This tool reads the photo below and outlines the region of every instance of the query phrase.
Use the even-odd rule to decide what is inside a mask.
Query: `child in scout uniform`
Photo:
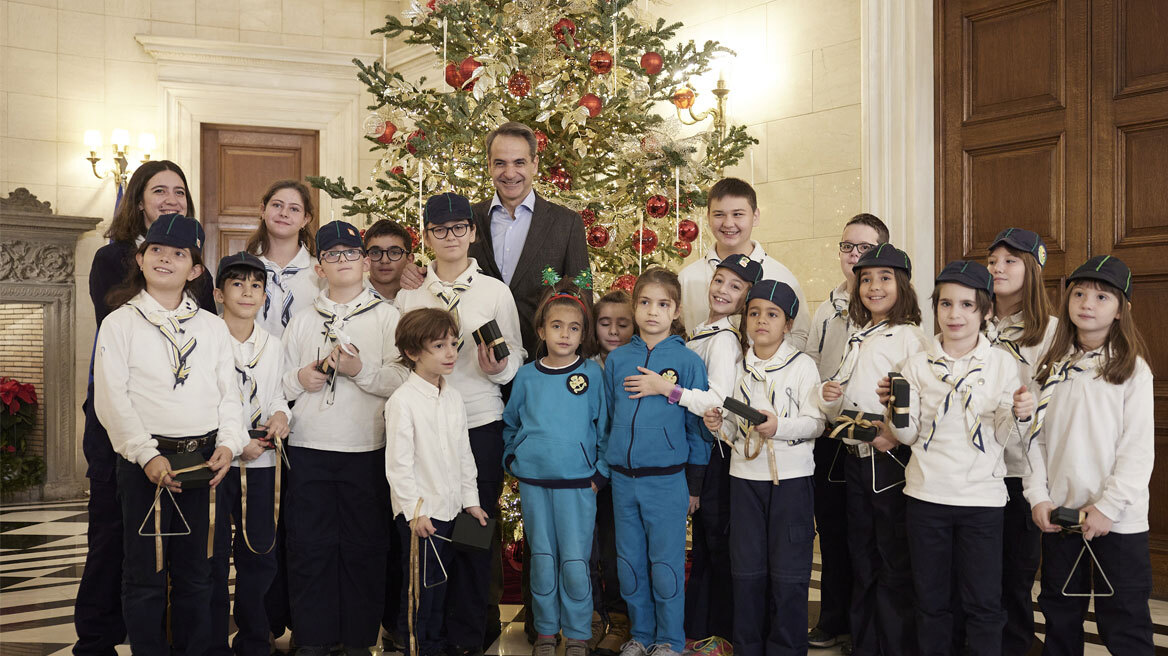
[[[703,653],[713,653],[722,649],[733,634],[734,605],[731,582],[729,534],[730,510],[730,452],[712,436],[705,435],[712,447],[702,486],[700,506],[693,519],[691,564],[686,593],[686,633],[690,637],[686,649]],[[751,287],[761,275],[762,265],[745,255],[732,255],[718,263],[708,289],[709,316],[689,334],[686,345],[701,357],[706,366],[708,390],[682,390],[679,404],[700,417],[710,408],[719,407],[725,398],[732,395],[740,371],[743,351],[739,330],[740,314]],[[633,399],[645,394],[669,395],[677,384],[650,370],[643,374],[626,378],[624,385],[626,391],[634,392]]]
[[[992,310],[993,284],[990,272],[978,262],[952,261],[936,277],[932,301],[940,336],[928,350],[911,355],[899,370],[908,386],[908,411],[902,426],[884,425],[900,442],[911,446],[913,454],[906,471],[908,541],[916,599],[918,644],[921,654],[950,654],[954,640],[954,604],[960,604],[968,654],[999,656],[1005,615],[1001,605],[1001,544],[1006,491],[1002,450],[1008,440],[1018,441],[1034,411],[1034,397],[1020,384],[1013,357],[991,345],[981,332]],[[892,383],[887,379],[881,382],[880,397],[887,402]]]
[[[288,436],[291,413],[285,400],[282,381],[284,363],[281,343],[260,326],[256,318],[263,304],[267,275],[263,262],[244,251],[222,258],[217,268],[215,298],[223,307],[223,319],[231,333],[237,385],[244,410],[243,427],[253,435],[217,489],[219,508],[214,565],[216,578],[212,605],[214,634],[218,650],[227,650],[228,620],[231,609],[228,585],[230,559],[235,561],[234,620],[238,630],[229,649],[239,655],[264,656],[270,652],[270,628],[264,604],[265,596],[276,575],[275,536],[277,521],[280,473],[275,448]]]
[[[734,653],[741,656],[807,653],[808,600],[814,540],[814,461],[812,440],[822,435],[824,419],[816,404],[819,376],[812,359],[783,340],[800,309],[795,291],[783,282],[762,280],[751,288],[741,325],[750,341],[733,395],[734,399],[764,414],[766,420],[756,427],[739,416],[723,420],[722,413],[716,406],[705,413],[706,426],[732,445],[730,472],[730,558],[736,613],[733,640]]]
[[[552,656],[556,649],[556,635],[562,632],[566,642],[564,656],[590,656],[587,640],[591,639],[592,595],[588,561],[592,550],[596,510],[596,492],[607,484],[608,467],[601,457],[608,437],[608,415],[602,381],[603,369],[580,352],[591,336],[591,316],[578,285],[561,280],[546,292],[535,314],[536,332],[547,354],[522,367],[516,377],[504,415],[504,464],[518,480],[524,518],[524,533],[530,545],[532,605],[537,636],[532,652],[534,656]]]
[[[1007,228],[997,235],[989,248],[987,266],[994,279],[994,315],[987,324],[985,333],[991,344],[1004,351],[1016,362],[1020,381],[1036,394],[1038,388],[1033,381],[1037,364],[1052,342],[1058,321],[1052,316],[1053,308],[1043,282],[1042,270],[1046,260],[1046,247],[1039,234],[1020,228]],[[1025,656],[1035,640],[1033,602],[1033,586],[1040,559],[1040,532],[1031,518],[1030,507],[1023,494],[1022,478],[1027,472],[1025,441],[1016,438],[1006,444],[1006,478],[1007,498],[1003,528],[1002,603],[1007,619],[1002,635],[1002,656]]]
[[[384,403],[404,379],[394,340],[399,315],[396,309],[367,290],[364,277],[369,266],[358,230],[344,221],[323,225],[317,233],[318,259],[315,270],[328,284],[311,306],[293,316],[283,337],[286,367],[283,383],[287,399],[296,403],[296,425],[288,441],[289,483],[286,505],[288,581],[294,638],[304,654],[323,654],[339,642],[350,652],[363,653],[377,641],[385,588],[385,548],[388,538],[387,492],[384,474]]]
[[[910,450],[889,437],[876,436],[879,421],[883,420],[884,407],[877,395],[877,384],[912,354],[927,349],[928,342],[919,328],[920,311],[911,281],[911,263],[907,255],[890,244],[882,244],[863,254],[853,268],[857,277],[848,306],[848,315],[857,328],[849,340],[838,372],[820,386],[819,405],[833,428],[829,436],[844,439],[848,455],[844,466],[847,489],[848,536],[854,583],[850,624],[854,654],[864,656],[879,654],[913,654],[916,650],[911,576],[904,525],[905,499],[901,489]]]
[[[199,307],[192,294],[203,271],[200,254],[205,232],[195,219],[168,213],[152,223],[135,257],[137,267],[124,284],[111,292],[111,306],[118,308],[106,317],[97,338],[94,367],[95,409],[117,455],[117,482],[124,520],[123,610],[130,644],[135,653],[162,654],[173,649],[187,653],[204,653],[212,648],[211,603],[213,581],[209,531],[213,530],[214,490],[247,443],[235,377],[230,334],[221,319]],[[171,617],[185,629],[169,644],[164,627],[170,579]]]
[[[463,508],[485,526],[487,515],[478,505],[479,491],[476,482],[476,467],[468,436],[465,407],[461,395],[447,380],[458,360],[458,327],[450,314],[437,308],[421,308],[406,312],[398,326],[397,343],[403,365],[412,373],[385,405],[386,450],[384,468],[389,484],[397,538],[402,544],[402,585],[396,634],[412,649],[417,648],[422,656],[438,656],[446,653],[446,642],[442,634],[444,606],[450,568],[449,541],[456,517]]]
[[[817,440],[814,444],[816,466],[815,481],[815,516],[821,561],[819,616],[808,635],[808,646],[815,648],[827,648],[848,640],[852,582],[851,565],[847,544],[846,488],[843,473],[846,454],[842,440]],[[812,319],[810,334],[805,351],[818,366],[821,381],[826,381],[838,371],[849,337],[856,326],[849,320],[847,309],[855,279],[853,267],[864,253],[890,240],[888,229],[878,217],[866,212],[853,216],[844,227],[839,244],[838,256],[844,279],[819,306]]]
[[[1154,653],[1149,602],[1152,580],[1149,549],[1149,484],[1154,462],[1153,376],[1147,362],[1147,349],[1131,315],[1131,271],[1120,259],[1105,255],[1091,258],[1071,274],[1059,310],[1059,323],[1052,344],[1037,368],[1036,382],[1041,385],[1033,429],[1036,438],[1028,452],[1033,471],[1024,479],[1025,496],[1032,507],[1032,517],[1042,531],[1042,586],[1038,601],[1046,623],[1044,654],[1058,655],[1083,653],[1083,625],[1091,595],[1100,636],[1109,653],[1140,656]],[[1055,508],[1075,517],[1057,526],[1051,516]]]
[[[708,196],[707,225],[715,242],[704,256],[684,267],[678,275],[682,288],[683,324],[691,332],[708,316],[708,289],[717,264],[724,259],[736,255],[745,255],[762,264],[762,278],[785,282],[794,290],[804,306],[801,286],[794,274],[784,265],[767,254],[759,242],[752,240],[752,230],[760,224],[760,212],[758,208],[756,191],[749,183],[737,178],[723,178],[710,188]],[[788,337],[797,349],[804,349],[810,329],[810,315],[799,319]]]
[[[507,284],[482,273],[475,259],[468,257],[468,248],[477,236],[468,199],[450,192],[431,197],[424,208],[425,242],[436,253],[420,288],[400,291],[395,302],[403,313],[421,307],[436,307],[452,313],[458,326],[459,358],[447,382],[459,392],[466,406],[469,437],[476,464],[480,506],[492,518],[496,515],[503,482],[503,404],[502,387],[511,381],[525,359],[516,305]],[[457,653],[481,651],[485,633],[491,565],[491,553],[460,550],[452,554],[446,565],[450,578],[445,633],[450,648]],[[510,353],[500,361],[486,343],[477,345],[472,333],[492,321],[496,324]]]
[[[628,344],[611,352],[606,362],[604,379],[611,420],[611,432],[605,456],[612,474],[614,517],[621,589],[630,613],[632,638],[622,647],[622,656],[644,656],[651,647],[658,656],[676,656],[684,649],[684,567],[686,543],[686,515],[696,511],[710,449],[703,437],[701,419],[677,405],[683,389],[706,389],[706,371],[700,357],[684,345],[680,317],[681,288],[674,273],[654,266],[640,276],[633,291],[634,313],[638,333]],[[623,387],[625,377],[639,375],[644,368],[658,373],[678,385],[668,398],[655,395],[633,398]]]

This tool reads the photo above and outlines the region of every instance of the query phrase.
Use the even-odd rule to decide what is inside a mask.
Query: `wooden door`
[[[1168,457],[1168,386],[1161,379],[1168,374],[1168,342],[1159,338],[1168,316],[1168,188],[1162,172],[1168,169],[1168,5],[1164,0],[935,0],[935,85],[937,97],[936,206],[937,268],[956,258],[984,260],[989,242],[1002,227],[1021,226],[1039,231],[1048,245],[1049,259],[1044,272],[1048,288],[1057,295],[1071,270],[1090,256],[1114,253],[1133,269],[1133,314],[1152,351],[1149,363],[1156,377],[1155,392],[1157,465]],[[1156,466],[1151,483],[1151,543],[1156,596],[1168,596],[1168,492],[1168,467]]]
[[[304,180],[306,176],[318,174],[319,148],[317,131],[280,128],[201,124],[201,183],[200,216],[207,234],[206,262],[212,269],[222,255],[242,251],[249,237],[259,222],[262,196],[272,182],[285,179]],[[310,186],[314,206],[319,206],[319,192]],[[310,228],[316,230],[317,220],[314,216]]]

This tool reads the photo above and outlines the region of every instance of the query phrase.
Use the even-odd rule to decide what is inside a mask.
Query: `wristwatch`
[[[683,389],[680,385],[675,385],[673,389],[670,393],[668,397],[668,402],[671,404],[677,404],[681,400]]]

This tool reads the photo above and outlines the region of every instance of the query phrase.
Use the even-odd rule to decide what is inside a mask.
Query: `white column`
[[[928,299],[931,293],[935,267],[934,222],[934,153],[935,141],[934,118],[933,2],[913,0],[862,0],[861,83],[863,207],[878,216],[889,226],[892,242],[909,254],[913,263],[913,282],[920,296],[925,331],[931,333],[932,314]]]

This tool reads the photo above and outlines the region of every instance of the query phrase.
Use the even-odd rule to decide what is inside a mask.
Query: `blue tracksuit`
[[[632,638],[644,645],[667,645],[680,653],[684,647],[684,574],[687,497],[699,495],[710,450],[702,435],[701,418],[657,395],[634,400],[623,390],[623,378],[638,374],[637,366],[653,370],[689,389],[707,390],[705,363],[676,336],[668,337],[650,350],[638,335],[630,343],[611,352],[605,366],[605,389],[610,405],[611,429],[605,457],[612,472],[613,495],[620,588],[629,609]]]
[[[574,364],[558,369],[549,368],[536,361],[519,368],[503,418],[504,467],[519,480],[525,534],[531,551],[530,580],[536,632],[552,636],[560,632],[568,639],[587,640],[591,638],[592,599],[589,565],[597,505],[591,485],[605,486],[610,468],[601,458],[607,439],[608,411],[602,383],[603,371],[597,363],[580,357]]]

